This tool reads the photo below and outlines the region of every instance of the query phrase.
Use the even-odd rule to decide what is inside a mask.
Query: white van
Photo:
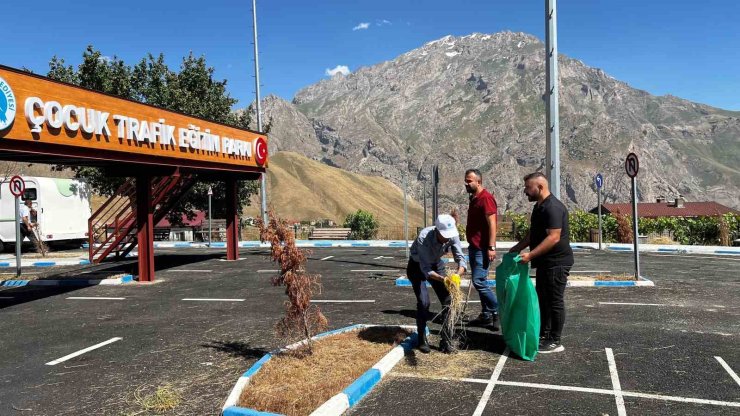
[[[90,197],[89,187],[85,183],[78,180],[70,179],[35,177],[23,177],[26,187],[24,199],[32,199],[42,240],[48,243],[63,242],[86,242],[88,238],[88,220],[91,216]],[[6,244],[15,244],[15,197],[10,193],[9,179],[0,184],[0,252],[4,249]]]

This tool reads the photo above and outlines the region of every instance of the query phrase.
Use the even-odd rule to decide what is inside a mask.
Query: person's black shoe
[[[494,319],[492,315],[485,316],[487,315],[480,314],[475,319],[471,320],[466,323],[470,326],[481,327],[488,327],[492,325],[492,322]]]
[[[431,353],[431,349],[429,345],[426,338],[426,334],[421,334],[423,335],[418,335],[418,342],[417,347],[419,351],[425,354]]]
[[[541,342],[537,353],[544,354],[561,352],[565,350],[564,346],[558,341],[550,340],[546,340]]]
[[[494,314],[493,316],[492,314],[491,324],[489,329],[494,332],[499,330],[498,319],[498,314]]]

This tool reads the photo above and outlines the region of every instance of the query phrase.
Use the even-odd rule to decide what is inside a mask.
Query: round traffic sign
[[[630,178],[636,177],[639,171],[639,159],[635,153],[629,153],[625,160],[625,168],[626,172]]]
[[[262,165],[266,162],[268,153],[267,144],[264,138],[260,137],[255,140],[254,144],[254,148],[255,160],[258,165]]]
[[[20,176],[16,175],[11,178],[9,183],[10,191],[15,197],[21,197],[25,191],[25,182]]]
[[[595,177],[594,179],[597,189],[601,189],[603,186],[603,177],[599,172]]]

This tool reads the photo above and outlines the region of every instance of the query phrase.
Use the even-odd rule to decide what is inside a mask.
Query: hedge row
[[[691,218],[675,217],[639,218],[639,231],[641,235],[669,232],[676,242],[686,245],[730,245],[734,239],[740,238],[740,215],[728,214],[718,217],[703,217]],[[569,214],[570,241],[579,242],[589,241],[589,235],[590,229],[598,229],[598,215],[582,211],[574,211]],[[603,241],[627,243],[631,242],[631,237],[624,237],[618,231],[618,219],[611,215],[602,215]],[[501,220],[514,222],[516,232],[512,235],[502,235],[517,240],[522,239],[529,229],[529,216],[524,214],[506,213]],[[631,217],[627,215],[626,220],[631,227],[632,222]],[[618,239],[618,234],[623,238]]]

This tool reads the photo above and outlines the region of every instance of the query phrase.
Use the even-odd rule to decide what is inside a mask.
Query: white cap
[[[438,216],[435,222],[435,227],[444,238],[448,238],[458,237],[459,233],[456,226],[456,221],[451,215],[443,214]]]

